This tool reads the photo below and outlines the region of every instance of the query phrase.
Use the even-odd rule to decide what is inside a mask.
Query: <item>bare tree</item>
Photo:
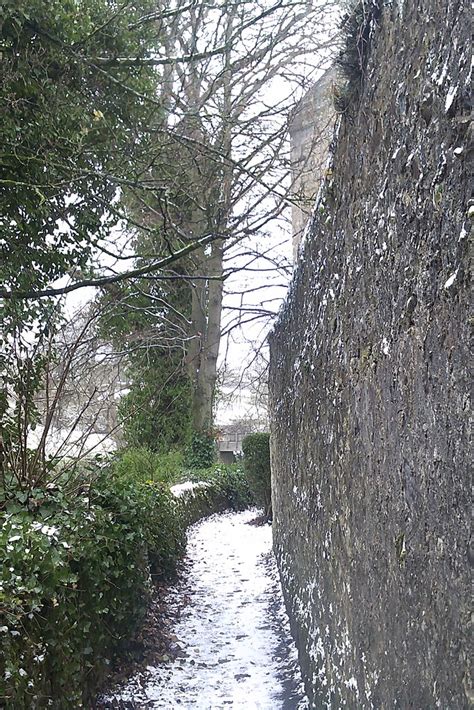
[[[141,57],[81,57],[81,61],[112,83],[120,80],[110,73],[115,66],[150,65],[156,67],[160,96],[141,95],[135,88],[119,87],[149,107],[149,123],[139,127],[153,137],[155,149],[142,156],[131,175],[98,175],[116,188],[116,197],[107,205],[112,222],[123,227],[120,235],[116,229],[96,240],[92,270],[72,269],[69,282],[30,292],[0,291],[4,299],[56,296],[90,286],[108,289],[126,281],[149,296],[146,308],[165,322],[167,318],[160,293],[150,293],[149,285],[180,279],[190,284],[191,313],[182,313],[165,339],[162,330],[146,338],[150,347],[182,347],[193,390],[192,412],[194,429],[205,432],[211,426],[219,350],[222,337],[245,325],[266,321],[275,314],[278,297],[264,301],[257,296],[262,284],[253,284],[253,274],[278,275],[277,285],[284,288],[291,267],[288,259],[274,256],[275,232],[288,220],[287,209],[291,203],[292,181],[287,129],[298,100],[326,63],[331,44],[335,4],[323,0],[249,0],[194,2],[183,0],[159,0],[156,10],[137,21],[156,28],[157,50]],[[239,277],[245,273],[250,281],[246,283]],[[249,306],[249,293],[256,297]]]
[[[114,444],[121,444],[121,439],[118,412],[118,402],[128,386],[124,364],[125,354],[113,350],[112,345],[101,338],[97,326],[97,320],[101,315],[94,307],[87,306],[65,322],[48,345],[47,361],[44,374],[44,385],[34,397],[42,422],[50,421],[51,432],[46,433],[50,441],[48,447],[51,454],[56,458],[60,456],[72,456],[78,449],[87,450],[93,445],[92,440],[102,449],[110,438]],[[56,438],[58,445],[54,447],[50,438]]]
[[[168,193],[144,195],[130,188],[143,214],[154,214],[169,244],[183,246],[189,239],[210,241],[195,248],[187,261],[186,272],[191,278],[192,302],[187,344],[187,368],[193,387],[192,417],[195,431],[205,431],[211,427],[219,348],[223,334],[243,324],[272,317],[276,310],[275,303],[260,303],[249,308],[244,296],[254,289],[233,278],[237,272],[281,273],[280,284],[284,285],[291,266],[287,260],[275,259],[269,234],[287,217],[285,210],[291,202],[292,183],[287,128],[298,99],[306,90],[327,58],[327,49],[331,43],[331,3],[293,0],[270,2],[240,2],[184,3],[161,2],[159,9],[161,18],[176,10],[170,21],[160,21],[159,29],[167,55],[195,57],[195,61],[168,63],[162,70],[163,104],[166,109],[166,120],[156,130],[158,139],[167,144],[170,155],[175,155],[186,176],[172,175]],[[232,283],[227,294],[235,297],[232,305],[225,307],[226,282]],[[223,308],[231,309],[223,328]]]
[[[51,479],[51,461],[57,463],[69,459],[69,463],[59,467],[55,474],[59,478],[72,466],[106,442],[118,428],[114,408],[115,397],[121,382],[119,370],[104,366],[104,353],[93,329],[98,315],[96,308],[87,308],[81,316],[58,330],[51,323],[45,324],[36,338],[27,338],[21,330],[9,337],[2,354],[2,385],[3,399],[0,411],[2,418],[2,437],[0,441],[0,467],[3,489],[15,484],[26,491]]]

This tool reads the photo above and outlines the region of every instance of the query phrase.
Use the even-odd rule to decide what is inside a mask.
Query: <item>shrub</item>
[[[258,504],[263,506],[265,515],[271,519],[271,483],[270,452],[269,433],[254,433],[248,435],[243,439],[242,446],[244,457],[244,469],[251,489]]]
[[[116,521],[121,525],[137,532],[145,545],[153,576],[168,576],[174,573],[177,561],[185,551],[185,527],[177,507],[175,498],[171,493],[168,486],[160,482],[136,480],[133,475],[119,477],[109,470],[102,478],[103,483],[95,486],[90,498],[104,509],[112,512]]]
[[[360,92],[364,77],[365,70],[376,25],[380,19],[384,2],[380,0],[349,0],[347,12],[343,18],[341,26],[341,46],[335,62],[338,69],[340,82],[333,87],[333,101],[336,112],[345,113],[351,104],[355,104]]]
[[[158,480],[165,481],[169,483],[173,483],[178,479],[183,467],[184,459],[184,454],[180,451],[175,450],[167,453],[158,455],[156,463],[156,475]]]
[[[150,449],[159,453],[164,453],[171,448],[178,448],[185,445],[190,433],[190,384],[180,365],[181,353],[178,349],[172,351],[156,349],[136,352],[128,358],[127,376],[131,379],[129,392],[119,402],[119,418],[122,424],[123,435],[127,444],[134,447],[144,445]]]
[[[134,479],[138,481],[155,480],[156,462],[157,454],[145,447],[132,447],[120,451],[115,461],[114,466],[115,470],[120,478],[127,479]]]
[[[121,649],[133,630],[143,619],[149,598],[151,574],[170,574],[184,549],[184,523],[175,500],[162,484],[131,481],[105,468],[98,473],[92,487],[84,486],[82,494],[69,499],[60,492],[36,489],[23,510],[8,505],[2,517],[0,532],[1,557],[0,586],[1,621],[0,632],[3,666],[0,670],[0,695],[6,706],[19,709],[47,707],[80,707],[86,702],[113,654]]]
[[[151,481],[167,483],[173,483],[178,479],[183,465],[183,454],[178,451],[173,451],[163,454],[159,454],[145,447],[131,447],[120,452],[117,456],[114,467],[119,477],[142,482]]]
[[[191,469],[205,469],[209,468],[216,462],[217,450],[215,439],[213,432],[193,432],[190,442],[186,449],[185,456],[185,465]]]
[[[222,493],[225,497],[230,507],[234,510],[243,510],[255,502],[247,477],[242,466],[237,464],[229,465],[216,465],[213,470],[211,481]]]
[[[228,465],[217,465],[211,468],[192,472],[191,479],[205,483],[203,487],[196,487],[182,494],[179,500],[186,523],[190,524],[210,514],[228,509],[237,510],[243,510],[250,506],[254,501],[248,482],[242,467],[236,464]]]
[[[6,502],[0,521],[0,695],[3,705],[20,710],[48,707],[57,708],[91,706],[93,694],[114,655],[127,649],[127,642],[144,618],[150,596],[152,578],[172,575],[185,547],[185,526],[206,515],[229,508],[242,509],[251,502],[250,489],[240,466],[216,466],[200,473],[208,485],[176,500],[166,484],[146,478],[155,470],[156,459],[145,449],[128,451],[111,464],[90,470],[85,469],[68,488],[50,487],[33,489],[28,495],[20,491]]]

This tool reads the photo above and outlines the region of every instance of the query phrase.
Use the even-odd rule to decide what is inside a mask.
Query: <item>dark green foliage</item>
[[[251,490],[248,479],[242,466],[238,464],[226,465],[216,465],[213,472],[216,487],[221,490],[227,501],[230,508],[237,511],[246,509],[255,502],[254,496]]]
[[[342,33],[341,48],[336,59],[336,65],[339,71],[340,83],[334,87],[333,99],[335,108],[338,113],[344,113],[356,101],[362,86],[366,64],[376,23],[380,19],[384,0],[354,0],[342,21],[341,28]]]
[[[35,453],[27,448],[25,440],[26,427],[34,428],[41,419],[33,396],[38,390],[42,381],[46,360],[44,356],[38,354],[33,358],[23,350],[20,358],[10,351],[6,350],[0,355],[0,386],[2,393],[0,400],[0,502],[4,497],[4,489],[8,489],[12,480],[21,480],[24,487],[31,483],[40,485],[41,478],[47,474],[47,465],[44,460],[40,462],[37,457],[37,464],[33,465]]]
[[[176,502],[167,489],[160,484],[135,481],[108,468],[97,473],[92,485],[85,485],[82,495],[71,497],[44,489],[33,491],[27,507],[11,501],[3,515],[1,531],[1,640],[4,663],[1,675],[0,696],[7,698],[6,706],[22,709],[49,706],[57,708],[78,707],[85,701],[115,652],[120,649],[144,616],[149,596],[151,575],[171,574],[185,544],[184,523]]]
[[[0,40],[1,62],[0,95],[2,108],[0,166],[0,281],[7,290],[29,291],[43,288],[73,268],[88,269],[91,249],[119,221],[112,204],[120,184],[136,176],[136,168],[145,158],[149,149],[143,128],[149,125],[150,105],[137,100],[136,91],[153,95],[157,75],[148,67],[111,65],[101,70],[94,58],[125,56],[142,57],[149,51],[152,28],[147,26],[133,27],[134,21],[155,8],[151,0],[125,5],[120,13],[112,0],[50,0],[3,0],[0,13]],[[34,316],[43,313],[44,301],[8,301],[4,303],[4,327],[21,322],[31,323]]]
[[[242,446],[244,457],[244,468],[251,489],[257,502],[264,507],[265,516],[271,517],[271,479],[270,456],[270,435],[267,433],[254,433],[248,435],[243,439]]]
[[[229,508],[236,511],[246,509],[255,502],[242,466],[236,464],[228,465],[217,464],[210,469],[195,471],[191,479],[207,484],[185,493],[180,499],[183,509],[183,515],[188,525],[211,513],[223,511]]]
[[[183,345],[185,323],[190,307],[190,291],[187,283],[181,280],[166,282],[153,282],[145,284],[131,282],[125,286],[116,286],[105,293],[101,299],[101,306],[105,309],[100,324],[101,335],[104,339],[112,341],[117,349],[127,354],[125,372],[130,392],[120,400],[119,414],[126,443],[133,447],[143,446],[161,453],[178,448],[183,448],[189,439],[191,411],[191,384],[185,368]],[[136,247],[138,252],[147,251],[159,252],[163,247],[157,230],[155,243],[150,245],[150,239],[137,238]]]
[[[185,541],[183,524],[176,512],[176,502],[169,490],[168,486],[159,481],[145,480],[136,476],[134,470],[128,475],[117,475],[113,469],[103,474],[104,485],[94,486],[91,498],[103,508],[115,511],[116,520],[142,536],[147,550],[148,558],[154,574],[165,576],[174,572],[176,562],[184,551]]]
[[[213,432],[204,433],[198,432],[193,432],[190,442],[187,447],[185,453],[185,466],[191,469],[208,469],[215,463],[217,455],[217,450],[215,438]]]
[[[159,452],[165,452],[172,448],[183,447],[188,438],[190,423],[190,382],[179,366],[176,370],[176,358],[166,353],[152,350],[149,354],[147,363],[138,363],[135,358],[127,370],[131,380],[130,392],[121,399],[119,406],[119,416],[122,423],[122,430],[127,444],[133,447],[145,446],[150,449]]]
[[[198,474],[208,484],[177,499],[160,480],[169,479],[180,464],[179,454],[159,455],[144,449],[124,451],[111,463],[86,469],[66,488],[51,486],[10,496],[0,519],[0,640],[3,665],[0,669],[0,696],[8,707],[28,710],[33,707],[67,708],[89,702],[97,685],[114,656],[127,649],[127,641],[143,620],[149,599],[153,578],[171,576],[185,548],[185,526],[205,516],[229,508],[237,510],[247,507],[252,501],[245,475],[239,466],[218,466]]]

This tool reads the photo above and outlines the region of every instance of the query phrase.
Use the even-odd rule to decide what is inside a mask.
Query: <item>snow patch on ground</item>
[[[135,708],[218,710],[226,708],[253,710],[303,710],[309,707],[304,695],[295,646],[291,637],[272,547],[271,527],[247,525],[256,515],[255,511],[215,515],[191,527],[188,536],[188,555],[193,562],[186,583],[189,590],[190,600],[174,630],[183,653],[174,661],[147,668],[147,673],[133,677],[126,685],[108,697],[107,702],[132,702]],[[179,588],[170,592],[170,604],[179,593]]]

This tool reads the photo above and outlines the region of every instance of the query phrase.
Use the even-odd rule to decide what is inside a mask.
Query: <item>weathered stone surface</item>
[[[329,148],[334,129],[335,115],[332,98],[332,85],[336,78],[336,68],[331,66],[311,88],[299,103],[289,127],[293,186],[291,191],[292,203],[292,223],[293,257],[296,259],[300,243],[322,181],[324,177]]]
[[[468,294],[467,98],[470,37],[467,3],[457,0],[405,0],[385,9],[375,35],[359,104],[340,121],[332,172],[297,269],[289,296],[271,339],[271,373],[274,534],[276,553],[313,708],[431,709],[460,710],[473,698],[468,679],[469,543],[468,410],[469,383]]]

